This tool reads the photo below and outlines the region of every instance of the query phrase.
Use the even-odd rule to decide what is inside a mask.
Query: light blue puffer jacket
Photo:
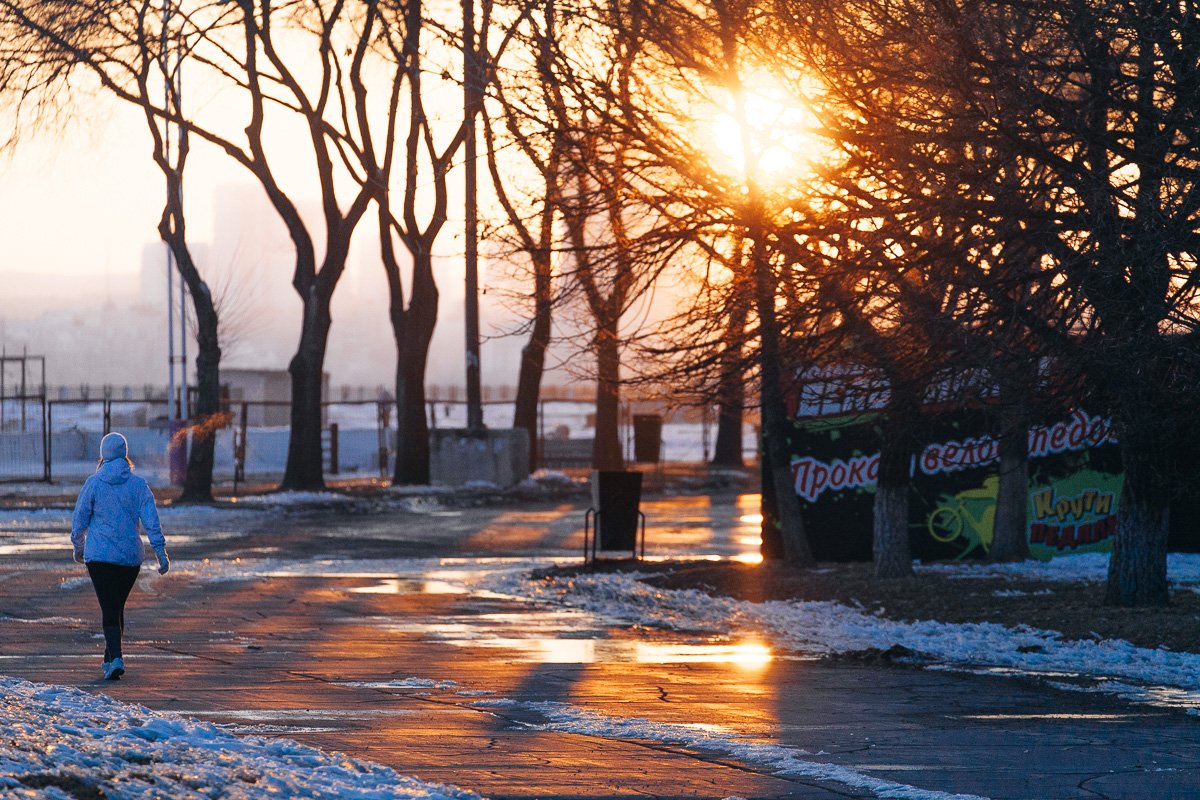
[[[107,461],[87,479],[79,495],[73,515],[71,541],[76,550],[83,544],[85,562],[97,561],[132,566],[142,565],[144,552],[138,529],[139,520],[155,552],[161,559],[165,551],[165,543],[153,495],[144,479],[134,474],[123,457]]]

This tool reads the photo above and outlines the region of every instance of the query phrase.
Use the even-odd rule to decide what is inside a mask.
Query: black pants
[[[122,657],[121,643],[124,626],[124,606],[140,572],[140,566],[122,565],[90,560],[86,565],[101,608],[103,630],[106,644],[104,660],[108,661]]]

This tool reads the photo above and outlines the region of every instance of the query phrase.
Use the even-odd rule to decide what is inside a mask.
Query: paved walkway
[[[248,732],[283,736],[392,766],[402,773],[456,785],[492,797],[570,797],[831,798],[876,796],[866,789],[805,775],[778,776],[779,746],[804,749],[807,762],[853,768],[858,774],[929,790],[1005,798],[1192,798],[1200,796],[1200,721],[1182,714],[1089,694],[1061,692],[1039,681],[807,660],[753,641],[715,641],[685,634],[627,628],[593,616],[461,589],[462,573],[501,567],[506,559],[578,553],[580,511],[569,504],[550,503],[520,508],[297,514],[199,515],[171,540],[179,574],[142,577],[129,607],[128,676],[117,684],[96,681],[101,644],[95,635],[95,602],[79,568],[20,546],[56,535],[54,518],[0,534],[0,674],[100,691],[119,699],[231,725]],[[737,555],[752,543],[755,497],[673,497],[646,504],[652,550]],[[676,736],[633,738],[617,729],[584,734],[547,730],[546,701],[570,710],[710,730],[746,748],[700,749]],[[229,580],[227,561],[237,557],[256,578]],[[291,561],[295,567],[261,569],[264,558]],[[356,559],[351,570],[321,558]],[[389,561],[436,556],[450,561]]]

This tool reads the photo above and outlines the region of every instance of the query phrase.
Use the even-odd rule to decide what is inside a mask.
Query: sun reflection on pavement
[[[608,639],[538,638],[463,638],[459,639],[442,639],[443,643],[459,646],[512,650],[511,660],[517,662],[555,664],[591,664],[614,663],[667,664],[728,664],[747,670],[761,669],[777,658],[769,647],[759,642],[693,644],[674,642],[650,642]]]

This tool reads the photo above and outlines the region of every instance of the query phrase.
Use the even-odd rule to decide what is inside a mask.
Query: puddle
[[[756,642],[700,645],[678,643],[646,642],[606,639],[544,638],[489,638],[485,639],[443,640],[448,644],[456,646],[507,649],[513,652],[510,660],[537,663],[567,664],[618,663],[669,664],[695,663],[724,664],[750,670],[761,669],[778,658],[766,645]]]
[[[1163,709],[1184,710],[1193,715],[1200,715],[1200,690],[1163,686],[1146,686],[1127,683],[1122,681],[1101,679],[1097,681],[1086,683],[1059,681],[1048,681],[1049,685],[1062,690],[1077,692],[1109,694],[1122,699]]]
[[[388,579],[370,586],[349,588],[345,590],[350,593],[373,594],[464,594],[468,591],[465,587],[440,580],[402,579]]]
[[[1114,695],[1121,699],[1157,708],[1183,710],[1192,715],[1200,715],[1200,690],[1177,687],[1134,684],[1111,678],[1099,678],[1072,672],[1012,668],[1006,667],[970,667],[951,665],[930,665],[924,668],[933,671],[955,672],[985,676],[1014,677],[1030,677],[1044,680],[1051,687],[1065,691]],[[1026,718],[1019,715],[1013,719]],[[1093,716],[1084,715],[1085,719]],[[1067,719],[1075,717],[1061,717]]]

